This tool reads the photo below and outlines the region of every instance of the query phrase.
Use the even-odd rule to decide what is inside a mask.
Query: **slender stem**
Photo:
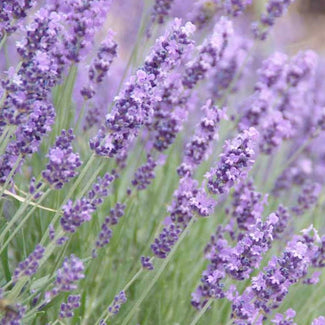
[[[194,218],[192,218],[187,227],[186,227],[174,246],[167,257],[162,263],[159,268],[157,272],[150,282],[146,287],[139,299],[136,302],[133,307],[127,315],[124,320],[122,324],[123,325],[127,325],[139,307],[159,278],[171,259],[175,253],[178,247],[184,239],[187,234],[194,223]]]
[[[122,290],[122,291],[126,291],[135,281],[141,274],[143,272],[143,268],[140,268],[137,272],[125,286]],[[108,312],[108,314],[107,311],[106,309],[101,315],[98,320],[97,319],[96,325],[99,324],[102,319],[103,319],[105,323],[108,319],[108,318],[112,316],[112,314]],[[112,306],[113,303],[111,303],[108,308],[111,306]],[[105,317],[106,312],[107,314],[106,316]]]
[[[5,126],[2,134],[0,138],[0,152],[1,156],[5,151],[5,147],[6,148],[9,141],[15,130],[15,126],[14,126],[9,125]]]
[[[44,185],[40,187],[36,193],[32,194],[29,195],[24,202],[19,208],[15,214],[1,233],[0,236],[0,244],[4,239],[4,238],[6,235],[10,230],[14,224],[18,221],[20,217],[26,209],[28,205],[29,205],[31,201],[33,196],[38,193],[41,192],[44,186]],[[1,247],[1,252],[3,248],[4,250],[4,247]],[[31,210],[34,211],[35,207]],[[41,202],[41,201],[43,198],[39,201]]]
[[[6,31],[3,37],[0,42],[0,50],[1,50],[5,43],[7,39],[7,34]]]
[[[79,127],[82,119],[84,115],[87,101],[85,99],[82,104],[81,110],[80,110],[78,118],[75,124],[75,129],[77,133],[79,131]]]
[[[27,199],[26,197],[22,197],[11,192],[7,190],[4,190],[4,194],[5,194],[12,197],[17,200],[21,202],[25,202]],[[46,207],[34,202],[30,201],[29,204],[29,205],[34,206],[43,210],[51,212],[58,212],[58,210],[53,209]],[[2,190],[2,188],[0,185],[0,189]]]
[[[200,312],[196,314],[195,318],[193,320],[190,324],[190,325],[194,325],[197,324],[197,323],[206,311],[211,305],[213,301],[211,298],[204,306],[200,311]]]
[[[37,207],[35,205],[22,220],[21,219],[18,226],[13,229],[8,238],[5,242],[1,247],[0,250],[0,255],[6,247],[10,242],[16,234],[23,226]],[[47,196],[50,192],[50,189],[45,192],[39,202],[43,201]]]

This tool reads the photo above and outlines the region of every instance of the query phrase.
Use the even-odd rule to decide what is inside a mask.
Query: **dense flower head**
[[[74,62],[79,62],[88,52],[90,47],[93,42],[96,31],[103,25],[107,14],[110,8],[111,0],[105,0],[67,1],[53,0],[51,8],[54,11],[61,13],[64,22],[68,27],[69,32],[64,35],[65,55],[68,59]]]
[[[211,70],[217,63],[222,56],[225,49],[228,43],[228,38],[233,34],[233,29],[232,22],[223,16],[217,23],[214,28],[213,34],[210,39],[205,41],[200,48],[198,57],[188,64],[185,71],[185,75],[183,78],[182,82],[185,87],[192,89],[196,85],[198,81],[204,78],[205,74]]]
[[[70,200],[62,207],[63,215],[60,221],[62,227],[65,232],[73,233],[84,223],[90,220],[92,215],[96,210],[97,207],[103,203],[103,199],[108,196],[109,192],[108,188],[115,178],[115,175],[107,173],[102,178],[98,177],[97,182],[93,185],[92,189],[88,192],[86,196],[73,202],[74,201]]]
[[[169,72],[179,65],[187,50],[191,47],[192,42],[189,38],[196,28],[190,23],[181,26],[181,20],[175,19],[174,23],[165,35],[160,37],[156,42],[150,53],[146,58],[143,67],[137,70],[136,74],[132,76],[118,96],[115,98],[112,110],[106,117],[106,125],[100,128],[96,136],[90,142],[90,147],[99,155],[111,157],[115,156],[121,151],[137,136],[139,128],[147,121],[151,119],[154,105],[160,100],[160,94],[158,94],[158,83],[163,82]]]
[[[56,277],[53,289],[45,293],[45,298],[50,298],[57,295],[61,292],[68,292],[77,289],[77,282],[85,277],[84,272],[84,264],[79,258],[72,254],[70,257],[66,257],[62,265],[62,267],[57,270]]]
[[[310,262],[309,254],[310,250],[302,237],[295,236],[288,244],[281,257],[272,257],[267,266],[255,277],[253,277],[251,286],[246,288],[242,295],[234,298],[232,309],[232,317],[235,324],[242,324],[243,319],[249,322],[256,322],[260,324],[272,310],[277,308],[287,294],[290,286],[302,279],[307,273]]]
[[[258,134],[255,128],[251,128],[241,133],[231,141],[226,141],[223,152],[220,156],[220,161],[215,168],[211,168],[209,172],[206,175],[207,181],[207,187],[210,193],[215,194],[221,194],[229,191],[230,188],[238,181],[246,176],[248,171],[252,166],[254,162],[254,147]]]
[[[74,137],[72,129],[67,130],[62,130],[61,135],[56,138],[55,145],[50,149],[48,154],[49,162],[46,167],[46,168],[42,173],[43,178],[55,189],[61,189],[65,183],[69,182],[71,179],[77,175],[76,169],[82,164],[78,153],[73,153],[72,143]]]
[[[232,205],[230,209],[231,216],[236,220],[238,227],[241,231],[247,231],[251,225],[254,225],[256,221],[260,219],[262,216],[263,211],[266,204],[267,197],[256,191],[255,187],[252,181],[249,181],[240,183],[235,187],[235,191],[233,193]]]
[[[6,34],[10,34],[14,32],[20,26],[21,22],[27,15],[29,10],[36,4],[35,0],[26,0],[22,1],[16,0],[3,0],[0,5],[0,39],[2,39]]]
[[[253,270],[259,267],[263,255],[271,246],[273,239],[274,226],[278,223],[278,217],[272,212],[265,223],[258,219],[255,224],[250,226],[246,234],[240,239],[235,247],[231,251],[227,265],[225,267],[226,273],[233,278],[239,280],[247,279]]]
[[[28,276],[30,277],[37,272],[39,266],[39,262],[43,257],[45,250],[43,246],[39,245],[37,245],[35,249],[24,261],[20,262],[14,272],[13,276],[15,281],[17,281],[20,277],[24,276]]]
[[[60,307],[60,318],[70,318],[74,316],[74,310],[80,307],[81,303],[80,304],[81,296],[79,295],[69,295],[67,299],[67,303],[63,302]]]
[[[181,226],[173,222],[165,226],[158,236],[154,239],[154,243],[151,245],[151,249],[155,256],[159,258],[166,258],[174,245],[177,241],[182,231],[182,230]]]
[[[61,30],[58,21],[58,16],[54,13],[50,14],[46,9],[42,9],[36,14],[32,23],[27,26],[26,36],[17,44],[17,50],[22,59],[21,66],[16,71],[12,66],[7,73],[8,77],[2,80],[2,85],[6,92],[0,115],[0,127],[4,124],[13,124],[18,125],[26,121],[26,119],[33,110],[35,101],[44,101],[48,100],[50,89],[59,81],[61,70],[58,57],[59,35]]]
[[[257,70],[259,79],[254,89],[262,89],[263,86],[269,88],[275,86],[279,83],[283,82],[287,67],[288,57],[286,54],[280,52],[276,52],[270,56],[270,57],[263,61],[260,69]]]
[[[317,65],[318,58],[315,52],[310,50],[302,51],[297,54],[290,62],[286,76],[286,80],[289,85],[294,87],[315,73],[315,69]]]
[[[195,308],[200,309],[204,306],[209,299],[221,299],[225,297],[224,284],[224,280],[226,275],[224,267],[228,260],[228,257],[231,251],[231,248],[228,243],[224,236],[225,233],[221,226],[219,226],[216,231],[215,235],[212,235],[209,243],[205,249],[205,256],[210,262],[205,270],[203,271],[201,279],[200,284],[192,294],[192,298],[191,303]]]

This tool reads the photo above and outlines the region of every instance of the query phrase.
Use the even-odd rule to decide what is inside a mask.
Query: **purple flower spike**
[[[252,279],[252,286],[246,288],[242,295],[234,298],[232,308],[232,317],[235,324],[243,324],[243,321],[250,323],[260,324],[263,318],[265,320],[268,314],[279,306],[287,294],[290,287],[301,279],[306,276],[308,268],[311,263],[310,257],[315,250],[315,246],[312,242],[308,243],[302,236],[295,236],[288,244],[285,250],[281,256],[272,258],[262,272]],[[288,319],[293,313],[289,312]]]
[[[60,307],[60,318],[72,318],[74,315],[74,310],[80,307],[81,304],[80,303],[81,296],[79,295],[69,295],[66,303],[62,303]]]
[[[155,0],[155,2],[152,13],[152,22],[158,21],[158,24],[163,24],[165,20],[165,19],[168,15],[174,0]]]
[[[210,40],[208,40],[203,44],[201,48],[197,59],[196,59],[187,66],[182,82],[184,86],[191,89],[197,84],[199,80],[203,79],[207,73],[209,71],[214,67],[222,56],[225,49],[228,43],[228,38],[232,35],[233,31],[233,27],[231,21],[224,17],[222,17],[219,22],[215,25],[213,34]]]
[[[84,278],[84,267],[83,263],[79,258],[72,254],[69,258],[66,257],[62,265],[62,267],[57,270],[57,276],[54,285],[53,289],[45,294],[45,299],[49,299],[57,295],[61,292],[68,292],[77,289],[77,284],[75,283]]]
[[[84,197],[74,202],[70,200],[62,207],[63,215],[60,221],[62,227],[65,232],[73,233],[84,223],[90,220],[93,212],[95,212],[96,208],[103,203],[103,199],[109,195],[108,188],[115,178],[116,177],[108,173],[102,178],[98,177],[97,182],[93,186],[92,190],[89,191],[86,197]]]
[[[286,11],[289,6],[294,0],[269,0],[266,7],[266,13],[264,13],[261,17],[260,22],[256,22],[252,24],[252,30],[256,39],[263,40],[265,40],[268,34],[271,27],[275,24],[275,20],[283,15]]]
[[[231,141],[227,141],[224,147],[224,152],[219,156],[221,157],[220,161],[216,167],[211,169],[206,175],[208,182],[207,187],[210,193],[215,194],[220,194],[228,192],[231,187],[239,180],[246,177],[249,170],[252,166],[254,162],[254,156],[255,154],[254,147],[257,141],[258,133],[255,128],[251,128],[246,130]]]
[[[10,34],[17,30],[21,24],[22,20],[26,17],[29,10],[36,4],[36,0],[26,0],[22,1],[18,0],[3,0],[0,7],[0,41],[4,37],[5,33]]]
[[[111,226],[112,226],[116,225],[119,221],[120,218],[124,215],[125,205],[117,202],[114,208],[110,210],[110,214],[109,217],[106,217],[104,222],[101,227],[101,230],[99,234],[95,244],[96,248],[101,248],[108,244],[112,235],[112,231]]]
[[[115,315],[119,312],[120,309],[122,304],[124,304],[127,300],[127,298],[124,291],[121,291],[119,294],[114,297],[114,299],[113,303],[108,309],[109,313]]]
[[[141,259],[141,263],[144,269],[151,270],[155,269],[154,268],[153,264],[150,261],[150,257],[148,257],[142,256]]]
[[[180,19],[175,19],[173,26],[168,30],[166,34],[158,39],[152,50],[145,60],[143,67],[137,70],[136,74],[129,79],[124,88],[116,98],[111,112],[106,116],[106,125],[102,126],[95,137],[90,142],[90,147],[99,155],[109,157],[115,157],[120,153],[127,148],[130,143],[137,135],[141,126],[151,120],[153,113],[153,108],[161,99],[158,89],[160,84],[164,81],[169,73],[181,63],[183,57],[192,46],[192,42],[189,37],[195,31],[195,26],[189,23],[182,26]]]
[[[45,250],[41,245],[37,245],[34,251],[22,262],[20,262],[14,272],[13,278],[15,282],[21,277],[24,276],[28,276],[30,277],[37,272],[39,266],[39,262],[43,257]]]
[[[202,108],[203,113],[203,117],[195,129],[196,130],[194,135],[186,145],[182,164],[178,167],[177,171],[180,177],[188,176],[192,176],[197,166],[206,159],[211,148],[212,141],[217,138],[217,132],[221,119],[225,117],[225,113],[212,104],[212,100],[208,100]]]
[[[157,162],[153,159],[151,155],[147,155],[147,161],[143,166],[139,167],[135,173],[134,178],[132,181],[132,185],[138,189],[136,190],[144,190],[149,184],[150,186],[151,180],[155,178],[154,170],[157,165]]]
[[[61,189],[65,183],[69,182],[71,179],[77,175],[76,169],[82,164],[78,154],[74,153],[73,149],[71,144],[74,137],[72,129],[68,130],[62,130],[61,134],[56,140],[55,145],[50,150],[47,156],[50,160],[46,168],[42,173],[43,178],[55,189]]]
[[[96,57],[93,61],[89,69],[88,75],[90,84],[86,87],[81,90],[81,95],[86,99],[92,98],[95,94],[95,89],[97,85],[103,82],[104,78],[109,70],[114,59],[117,55],[117,43],[113,40],[113,36],[111,31],[109,31],[106,40],[102,42],[98,49]]]

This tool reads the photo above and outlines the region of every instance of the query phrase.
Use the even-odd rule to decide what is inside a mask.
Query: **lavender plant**
[[[172,0],[76,0],[28,0],[0,2],[0,324],[101,324],[194,324],[246,325],[269,324],[325,325],[325,224],[324,220],[325,126],[325,62],[320,49],[309,50],[305,43],[291,41],[302,36],[303,23],[296,29],[301,1],[277,0],[198,0],[192,1]]]

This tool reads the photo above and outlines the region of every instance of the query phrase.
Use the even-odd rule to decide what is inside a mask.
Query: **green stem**
[[[8,143],[9,142],[11,137],[14,133],[16,128],[15,126],[8,126],[10,125],[6,126],[4,130],[2,136],[1,134],[0,143],[1,143],[0,148],[0,154],[2,155],[4,153]]]
[[[5,43],[7,39],[7,34],[6,31],[3,37],[0,42],[0,50],[1,50]]]
[[[6,247],[10,242],[16,234],[23,226],[37,207],[35,205],[29,212],[19,223],[12,231],[10,234],[10,235],[3,245],[1,246],[0,251],[0,255]],[[50,189],[45,192],[39,202],[43,201],[47,196],[50,192],[51,191]]]
[[[187,227],[186,227],[174,246],[167,257],[162,263],[159,268],[157,272],[150,282],[146,287],[139,299],[138,299],[129,313],[128,313],[123,322],[122,325],[127,325],[139,307],[159,278],[171,259],[175,253],[178,247],[184,239],[187,234],[194,223],[194,218],[192,218]]]
[[[32,194],[29,195],[24,202],[19,208],[15,214],[12,218],[8,223],[4,230],[1,232],[0,237],[0,242],[1,244],[3,240],[6,235],[11,229],[14,224],[18,221],[20,217],[26,209],[29,204],[31,201],[34,195],[40,192],[41,192],[44,187],[44,185],[38,189],[36,193]],[[1,249],[1,253],[4,247],[2,245]],[[37,208],[34,206],[35,207],[31,210],[33,211]]]
[[[191,325],[193,325],[197,324],[197,323],[206,311],[209,308],[213,301],[214,300],[210,299],[195,317],[193,320],[190,324]]]

